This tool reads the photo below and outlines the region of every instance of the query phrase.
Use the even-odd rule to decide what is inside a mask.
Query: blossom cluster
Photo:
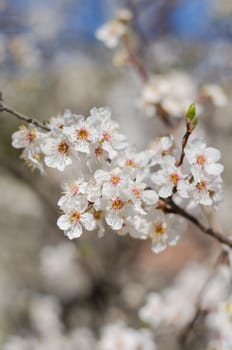
[[[161,291],[149,293],[145,304],[139,311],[139,318],[155,330],[163,328],[172,328],[176,331],[181,331],[194,317],[196,310],[196,306],[199,295],[206,281],[210,277],[210,272],[208,268],[199,264],[191,264],[185,267],[177,276],[171,286]],[[201,306],[204,310],[215,310],[215,306],[220,305],[220,301],[226,296],[230,282],[231,270],[228,266],[220,265],[215,272],[215,275],[205,288],[204,295],[202,295]],[[214,313],[208,317],[210,321],[214,315]],[[209,323],[208,319],[206,323]]]
[[[183,228],[182,221],[173,214],[165,214],[161,209],[160,203],[172,197],[175,202],[192,208],[200,205],[211,206],[216,206],[222,199],[221,191],[223,166],[218,162],[220,158],[220,153],[216,148],[207,147],[205,142],[197,138],[186,146],[184,163],[178,166],[177,157],[179,150],[175,148],[172,136],[161,137],[157,141],[155,149],[138,152],[128,143],[125,136],[120,132],[118,123],[111,119],[111,112],[105,108],[95,109],[90,110],[90,114],[86,119],[81,115],[74,115],[67,110],[64,115],[52,118],[48,124],[49,132],[45,132],[32,125],[22,128],[13,134],[12,143],[15,148],[23,148],[22,157],[32,168],[39,168],[43,173],[45,166],[57,169],[62,172],[67,168],[80,170],[77,177],[66,182],[63,186],[63,193],[57,204],[64,213],[59,217],[57,224],[69,239],[80,237],[84,229],[90,231],[97,229],[99,236],[103,236],[105,229],[105,224],[120,235],[128,234],[136,238],[152,240],[152,248],[154,252],[162,251],[168,245],[175,245]]]
[[[182,71],[171,71],[164,74],[149,74],[146,72],[146,76],[142,73],[143,86],[137,104],[143,114],[150,118],[158,116],[164,119],[175,118],[183,118],[186,110],[192,101],[197,101],[198,105],[198,114],[205,110],[205,105],[208,103],[216,107],[224,107],[227,103],[227,98],[222,88],[216,84],[205,84],[201,86],[194,81],[190,75]],[[130,57],[136,55],[133,46],[132,37],[130,29],[130,25],[134,15],[126,8],[120,10],[112,20],[102,25],[96,32],[96,38],[104,43],[106,47],[110,48],[123,47],[116,54],[114,58],[114,63],[119,66],[122,66],[129,63],[138,64],[137,70],[140,70],[142,63],[134,62],[138,58]]]
[[[227,350],[231,349],[232,343],[232,301],[231,296],[228,299],[221,302],[214,308],[212,312],[209,313],[206,319],[206,325],[209,331],[210,340],[208,350],[213,349],[218,350],[220,349]]]
[[[49,350],[72,350],[76,349],[81,350],[118,350],[120,346],[120,350],[156,350],[156,344],[151,331],[145,328],[137,329],[129,327],[123,322],[119,320],[109,323],[100,329],[100,335],[98,339],[92,330],[86,327],[75,328],[68,332],[65,332],[61,319],[61,306],[56,298],[52,296],[36,296],[30,301],[29,314],[29,318],[36,335],[12,336],[0,347],[4,350],[27,350],[31,349],[36,350],[44,349]]]
[[[183,118],[188,107],[193,100],[197,100],[198,110],[198,115],[204,111],[204,104],[207,102],[217,107],[224,107],[227,103],[227,99],[224,92],[221,87],[215,84],[206,84],[199,88],[190,75],[182,71],[172,71],[165,74],[152,74],[148,81],[144,84],[138,104],[139,107],[146,116],[150,118],[158,115],[164,118]]]
[[[165,74],[153,75],[149,78],[149,81],[145,83],[141,93],[141,96],[138,104],[139,104],[140,109],[144,112],[147,117],[153,117],[158,114],[161,114],[165,116],[171,116],[177,118],[183,117],[185,112],[192,101],[197,99],[197,88],[193,81],[189,75],[183,72],[176,71]],[[199,114],[199,107],[198,112]]]
[[[114,19],[106,23],[96,31],[96,35],[97,39],[101,40],[108,48],[114,48],[119,45],[120,41],[122,38],[127,32],[129,27],[128,26],[133,16],[130,10],[125,8],[126,9],[120,9],[117,13]]]
[[[139,311],[139,316],[143,322],[150,325],[154,329],[171,327],[177,330],[181,330],[193,317],[195,310],[195,304],[197,296],[204,282],[207,275],[207,270],[199,268],[196,264],[185,269],[177,278],[174,282],[171,288],[168,288],[160,292],[155,293],[155,292],[148,294],[146,303]],[[191,279],[193,275],[197,280],[197,284],[195,279]]]

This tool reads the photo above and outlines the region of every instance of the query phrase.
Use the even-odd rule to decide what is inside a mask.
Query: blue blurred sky
[[[138,13],[145,21],[139,20],[140,28],[144,35],[152,38],[164,33],[172,34],[184,39],[190,39],[192,38],[203,39],[211,38],[213,32],[214,36],[221,35],[227,36],[231,34],[228,30],[228,22],[224,22],[217,26],[217,30],[215,30],[215,24],[212,15],[212,9],[215,1],[221,0],[158,0],[141,0],[136,3],[139,9]],[[64,37],[73,37],[94,40],[94,32],[98,26],[111,17],[114,8],[123,3],[133,4],[133,0],[129,1],[105,0],[23,0],[5,0],[5,9],[3,5],[0,14],[0,30],[8,33],[17,32],[24,32],[28,29],[23,17],[27,13],[28,9],[32,10],[38,6],[49,9],[60,14],[65,20],[60,34]],[[176,4],[175,6],[169,6],[172,2]],[[4,0],[0,0],[0,4],[4,4]],[[223,32],[225,25],[227,29]],[[221,33],[216,33],[218,29]],[[160,21],[163,22],[160,27]],[[168,6],[170,8],[167,12]]]

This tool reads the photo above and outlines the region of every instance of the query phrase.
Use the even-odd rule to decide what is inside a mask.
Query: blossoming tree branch
[[[180,145],[172,134],[157,137],[150,148],[138,153],[134,146],[129,144],[125,135],[121,134],[119,124],[111,118],[111,111],[107,108],[93,108],[87,117],[67,111],[63,114],[41,123],[16,111],[5,103],[3,98],[0,102],[0,110],[17,118],[25,123],[12,136],[12,146],[22,150],[21,157],[32,169],[38,169],[43,175],[48,167],[63,173],[71,167],[82,170],[78,178],[72,178],[63,185],[63,190],[58,205],[62,213],[56,224],[70,240],[80,237],[84,231],[97,231],[99,237],[103,237],[106,230],[113,230],[119,235],[129,235],[133,238],[151,241],[153,252],[158,253],[178,243],[185,228],[184,222],[191,222],[204,233],[221,243],[223,254],[232,246],[232,238],[205,225],[197,217],[202,208],[217,208],[223,199],[222,192],[222,173],[224,168],[220,161],[221,154],[218,149],[208,146],[204,138],[195,137],[194,133],[199,122],[199,116],[205,108],[204,103],[207,101],[217,106],[223,106],[227,100],[221,89],[215,85],[203,86],[194,94],[187,77],[181,73],[158,75],[150,75],[139,57],[133,44],[131,28],[132,14],[127,10],[121,10],[113,20],[107,23],[97,31],[96,36],[110,48],[122,47],[115,60],[120,66],[130,64],[141,79],[142,85],[142,92],[137,106],[149,117],[158,117],[163,121],[168,131],[173,130],[181,123],[185,125],[185,132]],[[147,304],[140,312],[141,319],[156,326],[161,320],[155,319],[149,310],[160,308],[168,294],[164,296],[154,295],[148,299]],[[179,326],[185,329],[185,340],[199,315],[198,306],[196,311],[189,314]],[[201,304],[201,292],[197,300],[197,306]],[[193,94],[196,101],[196,106],[192,101]]]
[[[194,130],[198,120],[195,114],[195,104],[190,105],[186,118],[186,129],[181,152],[175,147],[172,135],[159,138],[157,142],[157,150],[147,150],[137,153],[128,143],[125,136],[119,132],[119,125],[111,119],[111,113],[107,108],[92,109],[88,118],[66,111],[64,115],[51,119],[45,126],[14,111],[1,102],[2,110],[14,115],[20,115],[29,126],[22,126],[12,137],[12,145],[16,148],[24,148],[21,157],[33,168],[38,168],[43,174],[46,166],[54,168],[62,172],[72,164],[80,164],[83,172],[81,177],[64,184],[64,191],[58,203],[64,214],[58,220],[57,224],[70,239],[79,237],[82,233],[84,228],[90,231],[97,229],[100,236],[105,232],[105,223],[119,234],[129,234],[133,237],[143,239],[151,239],[153,251],[158,252],[170,245],[176,244],[180,236],[182,221],[177,215],[191,221],[204,232],[225,244],[232,246],[232,241],[228,238],[210,228],[206,228],[193,216],[186,209],[191,206],[192,210],[200,205],[207,206],[217,206],[222,199],[222,183],[221,174],[224,167],[219,163],[220,153],[216,148],[208,147],[202,139],[194,139],[188,143],[188,139]]]

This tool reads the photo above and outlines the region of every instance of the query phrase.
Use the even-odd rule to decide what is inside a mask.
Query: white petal
[[[217,176],[221,174],[223,172],[224,168],[224,166],[222,164],[218,163],[213,163],[209,164],[206,164],[204,168],[205,170],[208,174]]]
[[[167,247],[166,243],[165,243],[161,241],[160,242],[154,243],[152,245],[152,251],[157,254],[165,250]]]
[[[166,181],[164,174],[165,173],[161,170],[151,175],[151,179],[155,184],[159,185],[163,185]]]
[[[177,188],[179,195],[183,198],[188,198],[189,196],[188,192],[189,186],[185,181],[181,180],[178,183]]]
[[[84,141],[80,141],[75,145],[75,149],[80,152],[87,153],[87,154],[90,153],[89,145],[88,142]]]
[[[211,206],[212,204],[212,199],[210,198],[208,193],[207,192],[201,196],[199,203],[206,206]]]
[[[65,234],[70,240],[76,238],[80,237],[82,234],[83,230],[82,229],[82,225],[81,227],[80,223],[75,223],[77,224],[73,225],[71,229],[65,232]]]
[[[83,212],[87,209],[88,205],[88,201],[85,199],[87,198],[79,197],[75,204],[75,210],[76,208],[79,212]]]
[[[22,131],[15,131],[17,132],[13,133],[12,138],[12,146],[17,149],[27,147],[25,146],[29,143],[26,140],[26,136],[24,137],[23,138]]]
[[[122,227],[123,223],[123,219],[117,214],[112,212],[108,212],[106,215],[105,219],[106,219],[107,224],[115,230],[120,230]]]
[[[216,162],[220,159],[221,155],[220,151],[218,149],[211,147],[210,147],[205,150],[205,154],[208,162]]]
[[[54,139],[50,138],[48,138],[45,143],[41,145],[41,147],[42,151],[46,154],[44,155],[49,155],[53,153],[55,148],[56,148],[57,144],[57,143]]]
[[[196,161],[196,151],[192,149],[187,149],[186,148],[185,153],[186,158],[190,164],[194,164]]]
[[[62,230],[68,230],[70,227],[70,223],[66,214],[65,214],[61,216],[60,216],[57,221],[57,223],[58,227]]]
[[[173,185],[171,183],[167,183],[165,186],[161,187],[161,189],[159,191],[159,196],[163,198],[165,198],[169,197],[172,193]]]
[[[158,200],[158,196],[156,192],[152,190],[145,190],[144,192],[143,190],[142,198],[146,204],[151,205],[155,204]]]
[[[64,171],[65,167],[71,164],[72,163],[72,159],[69,157],[62,155],[56,154],[58,153],[53,153],[52,155],[46,156],[44,160],[46,165],[49,167],[56,168],[60,171]]]
[[[102,148],[106,151],[107,151],[110,159],[114,159],[112,158],[116,157],[117,153],[112,147],[110,143],[109,142],[105,142],[102,144]]]
[[[95,229],[96,227],[96,223],[92,214],[90,213],[86,213],[81,215],[81,220],[80,220],[83,225],[86,229],[86,230],[91,231]]]
[[[95,179],[97,183],[101,183],[106,180],[109,176],[107,172],[103,170],[99,169],[95,171],[94,176]]]

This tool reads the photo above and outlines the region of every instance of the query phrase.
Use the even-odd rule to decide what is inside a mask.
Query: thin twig
[[[43,124],[21,113],[8,106],[1,100],[0,101],[0,112],[6,112],[20,120],[24,121],[25,122],[28,124],[32,124],[46,131],[50,131],[50,128]]]
[[[163,210],[167,213],[173,213],[185,218],[186,219],[191,222],[197,227],[204,233],[212,237],[221,243],[226,245],[232,248],[232,240],[220,232],[216,231],[210,227],[207,227],[202,224],[197,218],[187,212],[182,208],[177,205],[170,197],[165,203],[166,205]]]
[[[215,274],[215,272],[218,266],[226,261],[228,257],[228,252],[224,250],[223,250],[218,257],[213,267],[211,272],[208,277],[201,289],[197,297],[195,305],[196,306],[195,313],[192,318],[181,333],[179,338],[180,342],[180,343],[184,345],[187,341],[197,322],[200,316],[204,316],[207,314],[206,310],[202,310],[202,299],[205,292],[208,286]]]
[[[180,157],[179,161],[176,162],[176,166],[178,167],[182,165],[184,160],[185,154],[185,149],[189,138],[192,132],[192,129],[188,126],[190,125],[186,124],[187,128],[186,126],[186,131],[183,137],[182,142],[182,148]]]
[[[138,74],[144,84],[146,84],[149,80],[149,75],[144,64],[143,63],[137,56],[135,52],[132,47],[129,35],[127,34],[123,36],[122,41],[123,44],[127,52],[129,63],[133,66],[135,70]],[[171,123],[169,114],[165,111],[160,103],[155,104],[155,105],[157,112],[157,116],[159,117],[166,127],[172,127],[172,123]]]
[[[127,34],[122,38],[122,42],[126,50],[128,55],[129,61],[134,67],[140,77],[143,82],[147,82],[149,77],[145,67],[143,64],[138,58],[133,49],[131,45],[130,39],[128,34]]]

